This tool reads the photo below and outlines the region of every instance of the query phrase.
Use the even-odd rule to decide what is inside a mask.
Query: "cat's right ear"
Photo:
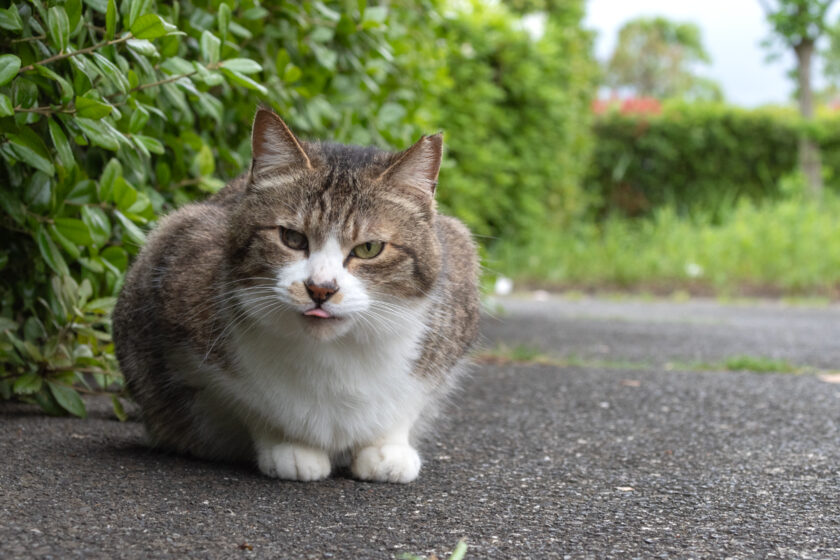
[[[268,173],[274,173],[299,169],[313,169],[312,164],[301,143],[279,116],[269,109],[262,107],[257,111],[254,121],[252,136],[252,158],[251,173],[253,178]]]

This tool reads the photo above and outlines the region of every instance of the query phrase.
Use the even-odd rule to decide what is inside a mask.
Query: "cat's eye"
[[[352,256],[362,259],[370,259],[375,257],[380,254],[384,247],[384,243],[379,241],[371,241],[356,245],[351,252]]]
[[[282,240],[285,245],[294,250],[306,250],[308,247],[308,241],[305,235],[297,231],[280,227],[280,231]]]

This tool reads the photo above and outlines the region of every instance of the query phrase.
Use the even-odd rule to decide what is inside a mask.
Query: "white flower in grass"
[[[495,294],[500,295],[508,295],[512,293],[514,284],[512,279],[505,277],[498,277],[495,283],[494,290]]]
[[[685,272],[688,277],[693,278],[697,278],[702,276],[704,272],[703,267],[696,263],[692,262],[688,262],[685,266]]]

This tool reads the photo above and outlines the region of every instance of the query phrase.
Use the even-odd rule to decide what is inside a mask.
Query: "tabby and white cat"
[[[421,461],[413,445],[439,409],[464,364],[465,355],[476,338],[479,313],[476,252],[467,228],[454,219],[436,214],[434,195],[442,153],[441,135],[424,137],[403,153],[390,153],[378,149],[300,141],[273,111],[258,110],[252,135],[253,157],[250,171],[204,202],[187,205],[161,221],[129,272],[112,319],[117,355],[131,393],[138,403],[153,444],[207,459],[253,459],[266,476],[312,481],[327,477],[335,465],[349,464],[354,475],[363,480],[409,482],[418,477]]]

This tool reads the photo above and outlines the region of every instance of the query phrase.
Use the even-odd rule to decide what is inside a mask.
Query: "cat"
[[[353,476],[362,480],[407,483],[417,478],[422,462],[415,447],[468,363],[467,355],[477,336],[479,312],[477,252],[468,229],[456,219],[437,214],[434,198],[442,155],[442,135],[424,136],[404,152],[299,140],[275,112],[261,107],[253,120],[251,169],[205,201],[187,205],[160,221],[127,274],[112,318],[116,353],[129,390],[139,407],[153,446],[212,460],[251,460],[269,477],[306,481],[325,479],[337,466],[349,466]]]

